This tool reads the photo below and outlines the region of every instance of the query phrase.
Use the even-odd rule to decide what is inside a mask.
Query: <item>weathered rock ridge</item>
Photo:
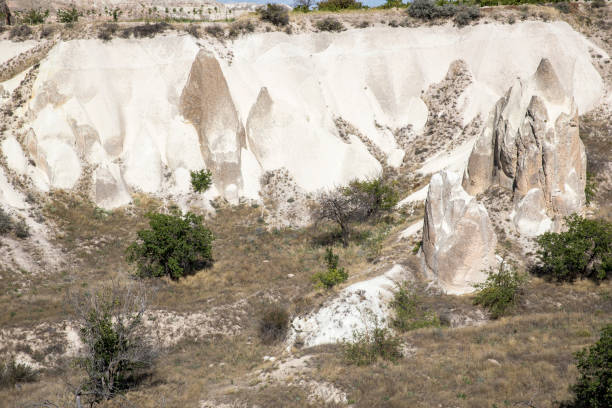
[[[445,291],[452,294],[459,294],[474,291],[472,285],[483,281],[486,277],[485,271],[495,263],[495,249],[497,242],[486,208],[461,187],[461,176],[455,172],[444,171],[434,175],[431,179],[425,206],[422,247],[426,270]]]
[[[476,195],[482,193],[493,184],[512,190],[515,209],[514,222],[519,233],[526,236],[536,236],[550,229],[566,215],[579,211],[585,203],[586,163],[586,154],[578,133],[578,110],[573,98],[568,96],[549,60],[543,59],[532,77],[526,81],[517,79],[506,95],[499,100],[490,114],[484,129],[474,146],[463,180],[463,186],[468,193]]]

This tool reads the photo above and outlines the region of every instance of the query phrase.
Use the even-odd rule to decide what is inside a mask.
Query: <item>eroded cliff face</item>
[[[586,157],[584,147],[578,133],[578,110],[573,98],[567,94],[550,61],[543,58],[532,78],[525,80],[517,80],[505,96],[498,101],[490,115],[485,128],[476,143],[464,175],[463,186],[470,194],[480,194],[494,184],[512,190],[515,204],[514,222],[518,231],[525,236],[536,236],[550,229],[553,223],[559,224],[561,218],[581,209],[585,202],[584,190],[586,181]]]
[[[517,77],[528,78],[545,56],[555,67],[565,95],[575,100],[571,111],[562,109],[569,118],[558,121],[558,126],[571,128],[573,114],[589,110],[602,99],[601,79],[590,63],[589,43],[564,23],[525,22],[513,26],[493,24],[463,28],[440,27],[352,30],[341,33],[310,33],[290,36],[279,32],[249,35],[224,46],[198,43],[192,37],[171,33],[152,39],[115,39],[107,43],[96,40],[77,40],[57,43],[42,61],[23,115],[23,126],[16,138],[33,162],[26,170],[38,190],[75,188],[91,176],[91,196],[101,207],[112,208],[127,204],[134,192],[143,192],[185,203],[194,201],[189,182],[189,171],[209,167],[215,174],[215,187],[206,195],[209,199],[220,194],[235,203],[240,197],[259,200],[262,174],[283,169],[301,192],[310,193],[381,173],[383,166],[411,166],[412,143],[436,130],[426,126],[436,95],[422,96],[427,89],[447,93],[449,68],[460,66],[465,78],[451,107],[464,126],[484,117]],[[544,182],[544,199],[560,208],[573,205],[557,200],[556,187],[567,184],[569,173],[562,179]],[[580,152],[567,140],[567,153],[548,157],[543,144],[542,157],[548,164]],[[483,183],[492,183],[492,171],[470,171],[470,178],[482,173]],[[523,92],[518,87],[503,98],[521,100]],[[556,89],[541,97],[552,101],[562,97]],[[501,157],[504,171],[513,166],[512,158]],[[531,181],[519,189],[522,199],[530,191]],[[538,125],[536,101],[529,111],[536,115],[535,130]],[[513,130],[523,122],[511,116]],[[435,118],[450,114],[440,107]],[[534,177],[526,173],[519,179],[530,180]],[[513,175],[504,174],[506,185]],[[479,139],[478,146],[489,143]],[[539,88],[551,88],[544,82]]]

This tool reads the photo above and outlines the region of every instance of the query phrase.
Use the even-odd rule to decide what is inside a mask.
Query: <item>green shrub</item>
[[[595,197],[597,190],[597,184],[594,176],[591,172],[587,172],[586,174],[586,178],[585,189],[584,188],[586,203],[587,205],[590,204]]]
[[[44,11],[40,8],[36,9],[32,8],[25,12],[23,19],[23,23],[32,25],[43,24],[46,19],[49,15],[49,10],[44,10]]]
[[[204,192],[208,190],[212,184],[212,172],[209,170],[201,170],[197,171],[190,171],[191,180],[191,184],[194,191],[199,193]]]
[[[326,0],[324,1],[320,1],[317,6],[318,10],[325,11],[335,11],[353,9],[360,9],[363,7],[362,3],[354,0]]]
[[[155,37],[158,34],[162,33],[170,27],[169,23],[163,22],[158,22],[153,24],[148,23],[124,29],[122,33],[122,38],[129,38],[133,34],[137,38],[142,38],[146,37],[151,38]]]
[[[272,4],[268,3],[266,6],[259,9],[258,10],[262,20],[267,21],[271,23],[276,26],[286,26],[289,22],[289,18],[288,9],[282,5],[276,4]]]
[[[441,327],[439,318],[434,312],[430,312],[423,309],[419,295],[418,289],[405,283],[403,285],[399,285],[390,304],[395,316],[391,319],[391,326],[396,329],[403,332],[428,327]]]
[[[339,256],[334,254],[332,248],[327,248],[326,251],[325,259],[327,267],[327,271],[317,273],[313,276],[313,280],[316,282],[318,286],[322,286],[329,289],[338,284],[347,280],[348,278],[348,274],[343,268],[338,268]]]
[[[25,221],[26,220],[22,219],[16,224],[15,225],[15,234],[18,238],[23,239],[28,238],[30,235],[29,227]]]
[[[9,232],[13,229],[13,222],[11,216],[7,213],[0,206],[0,235],[5,234]]]
[[[4,361],[0,361],[0,387],[12,387],[19,383],[32,382],[36,380],[36,373],[32,368],[25,364],[17,363],[13,357]]]
[[[478,7],[472,6],[468,7],[460,7],[456,14],[453,20],[457,26],[462,27],[469,24],[473,21],[480,19],[480,11]]]
[[[395,362],[403,356],[400,347],[400,340],[391,333],[389,329],[381,327],[377,324],[374,328],[360,332],[353,332],[353,342],[344,342],[344,353],[347,363],[360,366],[372,364],[380,358],[384,360]]]
[[[520,274],[515,267],[502,261],[497,272],[489,271],[487,279],[484,283],[473,285],[478,291],[476,294],[473,302],[486,308],[490,313],[492,318],[497,319],[505,314],[516,305],[521,296],[526,279],[524,275]]]
[[[233,23],[230,27],[229,33],[229,37],[233,38],[237,37],[241,34],[251,33],[255,31],[255,27],[254,23],[250,20],[240,20]]]
[[[401,8],[406,7],[409,5],[404,3],[403,4],[402,0],[386,0],[386,1],[380,8],[386,9],[395,8]]]
[[[169,214],[152,213],[148,214],[150,229],[142,230],[137,233],[138,241],[129,246],[127,250],[127,256],[128,262],[135,263],[137,267],[137,274],[142,277],[155,277],[168,276],[174,279],[178,279],[186,274],[212,262],[212,242],[214,238],[213,233],[202,225],[202,217],[189,212],[184,215],[177,213]]]
[[[111,398],[135,385],[152,365],[155,355],[153,348],[145,336],[143,320],[147,307],[147,296],[142,287],[133,286],[123,287],[114,285],[102,287],[99,291],[74,294],[68,299],[72,305],[79,331],[79,336],[83,346],[79,355],[74,361],[75,365],[85,371],[87,378],[82,381],[77,393],[83,395],[86,401],[91,405]]]
[[[217,38],[221,38],[224,37],[225,33],[223,27],[217,24],[213,24],[215,25],[210,25],[205,28],[206,33],[212,36]]]
[[[576,354],[577,365],[580,375],[576,384],[570,388],[574,395],[574,400],[561,405],[562,408],[603,408],[612,406],[612,324],[608,324],[601,331],[600,339],[592,346],[577,353]]]
[[[555,4],[555,8],[556,8],[561,12],[565,14],[567,14],[571,12],[570,6],[568,2],[563,1]]]
[[[284,338],[289,326],[289,314],[286,309],[283,308],[279,305],[275,304],[267,307],[263,312],[259,324],[259,332],[262,342],[266,344],[270,344],[278,341]]]
[[[57,9],[57,20],[62,23],[67,23],[71,24],[72,23],[77,22],[81,14],[74,5],[66,9]]]
[[[106,23],[99,32],[97,37],[105,42],[106,42],[111,40],[117,31],[118,29],[118,25],[113,23]]]
[[[365,207],[366,217],[373,217],[383,212],[387,212],[393,210],[399,200],[399,195],[392,185],[381,177],[375,179],[371,179],[363,181],[355,180],[351,182],[346,190],[346,194],[358,196]]]
[[[328,17],[321,20],[317,21],[315,25],[318,30],[321,31],[339,32],[344,30],[344,27],[342,23],[336,19],[331,17]]]
[[[438,8],[433,0],[413,0],[409,7],[407,11],[410,16],[414,18],[426,20],[430,20],[439,17],[439,13]]]
[[[537,253],[538,263],[534,271],[558,281],[573,281],[580,277],[589,278],[600,281],[606,279],[612,271],[612,223],[604,220],[589,220],[575,214],[565,218],[568,231],[559,233],[549,232],[539,236],[536,240],[539,247]]]

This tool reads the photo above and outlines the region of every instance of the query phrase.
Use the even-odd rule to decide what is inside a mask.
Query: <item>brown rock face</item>
[[[9,8],[6,2],[6,0],[0,0],[0,20],[3,24],[10,25],[11,25],[12,21],[12,16]]]
[[[567,97],[549,61],[544,58],[531,80],[524,82],[517,80],[505,96],[500,99],[490,114],[485,128],[474,146],[463,180],[463,186],[469,194],[479,194],[494,184],[513,190],[516,214],[514,220],[518,231],[523,235],[536,236],[549,229],[563,217],[571,213],[579,211],[585,202],[584,189],[586,181],[586,157],[584,147],[578,135],[578,112],[573,100]]]
[[[472,284],[482,282],[486,277],[485,271],[495,263],[496,236],[494,232],[486,208],[473,197],[467,194],[461,186],[461,178],[459,174],[445,171],[434,175],[431,179],[425,207],[422,248],[426,269],[448,293],[459,294],[474,291]]]
[[[220,66],[216,58],[202,49],[197,56],[192,66],[187,83],[181,95],[180,104],[181,115],[193,123],[199,134],[202,153],[207,167],[212,170],[215,177],[215,183],[220,192],[224,192],[226,197],[232,197],[232,190],[238,191],[242,184],[240,167],[241,169],[240,151],[246,144],[244,129],[240,121],[225,78]]]

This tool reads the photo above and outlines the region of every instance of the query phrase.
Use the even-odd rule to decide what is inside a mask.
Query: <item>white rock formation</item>
[[[536,236],[550,229],[554,222],[569,214],[580,210],[585,202],[584,190],[586,181],[586,156],[583,144],[578,133],[578,109],[572,97],[568,97],[563,85],[557,76],[549,60],[543,59],[532,77],[526,81],[517,79],[505,96],[496,104],[481,135],[474,146],[463,180],[464,187],[470,194],[480,194],[492,185],[499,185],[513,191],[515,204],[514,222],[519,233],[528,236]]]
[[[425,214],[423,228],[422,250],[426,270],[447,293],[454,294],[469,293],[475,289],[471,285],[484,281],[487,269],[495,264],[495,249],[497,241],[486,208],[461,187],[461,177],[458,173],[445,171],[435,174],[430,180],[429,189],[425,205]]]
[[[340,138],[335,119],[341,118],[352,125],[386,156],[387,164],[399,165],[403,153],[390,130],[411,124],[416,131],[423,127],[428,113],[420,92],[444,78],[452,61],[463,60],[474,80],[460,98],[464,121],[486,112],[516,78],[534,71],[543,56],[564,69],[558,73],[581,113],[599,104],[602,93],[602,80],[590,62],[589,47],[595,47],[564,23],[526,22],[510,26],[492,24],[467,27],[373,28],[335,33],[309,33],[291,36],[279,32],[248,35],[226,45],[234,56],[230,63],[209,45],[198,45],[193,37],[173,33],[151,39],[76,40],[58,43],[42,62],[25,119],[31,131],[23,142],[25,151],[45,174],[36,184],[48,188],[74,188],[87,167],[93,170],[92,196],[99,206],[114,207],[128,203],[134,191],[186,199],[190,198],[189,170],[211,167],[217,176],[210,196],[221,194],[232,200],[242,196],[259,200],[260,176],[267,171],[284,168],[306,193],[348,182],[355,177],[375,176],[383,167],[359,137]],[[449,158],[441,156],[425,165],[424,172],[443,165]],[[14,55],[14,46],[0,41],[0,55]]]

